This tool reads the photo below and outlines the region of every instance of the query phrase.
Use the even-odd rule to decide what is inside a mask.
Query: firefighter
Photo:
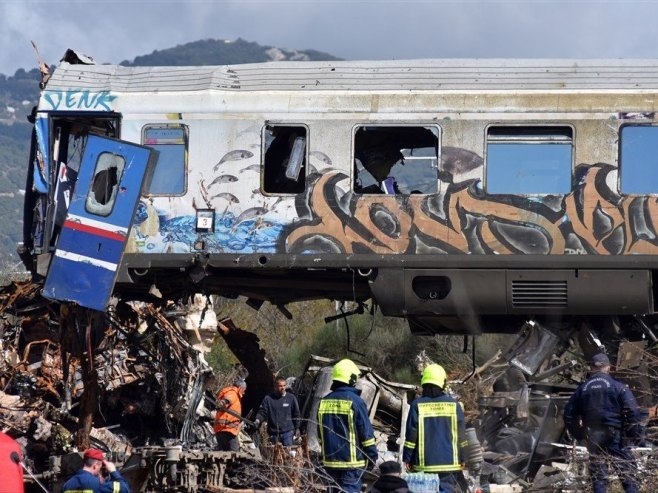
[[[594,493],[606,493],[608,478],[608,460],[612,459],[614,468],[626,493],[635,493],[639,491],[633,476],[636,466],[635,461],[627,445],[641,445],[643,441],[643,428],[641,424],[642,414],[634,396],[628,386],[609,376],[610,362],[606,354],[600,353],[593,356],[590,362],[590,374],[588,379],[578,387],[565,406],[564,415],[565,424],[572,437],[578,440],[585,440],[590,454],[590,473]]]
[[[430,364],[424,370],[421,377],[422,395],[411,403],[406,426],[406,436],[403,453],[403,460],[408,471],[414,471],[438,474],[440,481],[440,492],[451,493],[460,490],[458,483],[462,474],[463,450],[466,445],[464,415],[461,405],[445,391],[447,376],[443,367],[437,364]]]
[[[241,423],[240,415],[242,410],[241,401],[247,387],[246,382],[242,379],[237,379],[232,386],[228,386],[221,389],[217,396],[217,403],[219,408],[215,416],[214,425],[214,430],[217,440],[217,451],[239,451],[239,443],[238,439]]]
[[[329,493],[340,492],[356,493],[361,491],[362,477],[366,467],[374,467],[378,456],[373,429],[369,419],[366,404],[360,396],[360,391],[354,387],[361,372],[354,362],[348,359],[342,359],[333,366],[331,392],[320,400],[318,415],[319,434],[322,452],[322,463],[332,482],[328,489]]]

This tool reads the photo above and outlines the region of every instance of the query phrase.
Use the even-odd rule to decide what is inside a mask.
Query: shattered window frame
[[[189,127],[184,124],[178,123],[174,124],[147,124],[142,127],[141,144],[158,151],[158,156],[149,181],[145,186],[143,195],[151,197],[164,196],[183,196],[187,193],[188,183],[189,139]],[[180,131],[182,135],[166,135],[173,131]],[[148,135],[151,130],[156,135]],[[152,191],[155,186],[158,190]],[[182,163],[180,153],[182,150]]]
[[[619,168],[618,184],[620,193],[626,195],[658,195],[658,165],[651,158],[658,155],[658,126],[652,125],[630,124],[621,126],[619,133]]]
[[[485,193],[492,195],[520,195],[525,196],[568,195],[572,190],[575,148],[575,128],[569,124],[543,125],[504,125],[496,124],[486,127],[484,185]]]
[[[352,152],[351,157],[352,167],[351,186],[354,193],[361,195],[431,195],[439,192],[439,179],[442,131],[440,126],[435,124],[362,124],[354,125],[352,135]],[[374,174],[363,165],[363,158],[367,152],[374,158],[388,159],[390,167],[385,178],[379,184]],[[375,145],[358,142],[365,137],[365,132],[392,136],[395,129],[399,129],[399,139],[396,146],[392,138],[385,138]],[[423,140],[427,135],[427,131],[431,132],[434,140],[433,145],[413,145],[412,138]],[[424,168],[409,166],[414,163],[428,162]],[[418,136],[412,133],[414,129],[418,129]],[[380,152],[375,154],[375,149]]]
[[[118,192],[125,167],[125,159],[120,155],[108,152],[101,152],[97,158],[92,180],[85,201],[85,210],[89,213],[99,216],[106,217],[111,214],[118,195]],[[105,200],[101,201],[97,199],[97,193],[105,191]],[[111,190],[107,187],[109,178],[113,178],[115,181],[111,186]],[[111,169],[116,169],[114,176],[108,174]],[[104,184],[101,179],[105,180]]]
[[[298,195],[306,191],[306,178],[308,169],[309,149],[309,129],[307,125],[295,123],[268,122],[262,129],[262,155],[261,178],[261,189],[264,195]],[[283,134],[283,139],[277,141],[275,129],[279,131],[288,131]],[[293,155],[299,158],[293,162],[299,163],[296,168],[290,166],[290,159]],[[275,143],[279,144],[277,148],[271,146]],[[303,135],[296,134],[301,130]]]

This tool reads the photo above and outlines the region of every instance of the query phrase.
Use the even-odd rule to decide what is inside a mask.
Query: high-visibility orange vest
[[[238,435],[241,423],[240,419],[220,409],[215,415],[214,426],[215,433],[222,432],[228,432],[236,436]],[[219,403],[223,400],[228,400],[230,403],[227,409],[241,415],[241,405],[242,389],[235,386],[230,386],[222,389],[217,396],[217,402]]]

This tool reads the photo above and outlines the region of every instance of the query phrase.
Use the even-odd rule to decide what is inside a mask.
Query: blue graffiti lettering
[[[69,108],[75,108],[77,102],[76,97],[76,95],[81,91],[67,91],[65,98],[66,107]]]
[[[48,91],[44,93],[43,97],[47,104],[51,106],[53,110],[58,110],[63,102],[66,109],[100,109],[112,111],[110,103],[116,99],[116,96],[111,95],[109,91],[102,91],[97,93],[93,93],[88,90],[70,90],[68,91]]]
[[[112,108],[107,104],[113,101],[116,97],[109,94],[109,91],[104,91],[97,94],[96,103],[96,107],[101,106],[110,112]]]
[[[80,101],[78,106],[80,107],[84,106],[84,108],[92,108],[94,103],[96,99],[96,95],[93,95],[90,100],[90,95],[89,91],[85,91],[81,94],[80,99]]]
[[[48,92],[44,94],[44,98],[48,104],[53,108],[51,109],[57,110],[61,102],[62,98],[62,93],[58,91],[59,92]],[[57,98],[56,102],[53,98]]]

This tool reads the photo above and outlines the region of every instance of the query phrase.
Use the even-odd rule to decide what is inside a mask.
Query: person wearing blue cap
[[[590,456],[590,474],[594,493],[603,493],[607,492],[608,476],[608,461],[612,461],[613,468],[618,475],[626,493],[638,493],[638,487],[633,475],[636,469],[633,456],[627,447],[631,445],[641,445],[643,434],[640,409],[632,392],[628,386],[616,380],[609,374],[611,366],[608,356],[602,352],[591,357],[589,378],[578,387],[565,406],[564,421],[569,432],[575,440],[585,440]]]

